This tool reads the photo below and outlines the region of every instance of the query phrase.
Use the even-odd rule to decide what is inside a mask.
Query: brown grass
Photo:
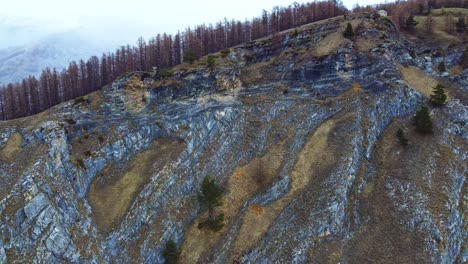
[[[407,67],[397,64],[398,67],[402,75],[403,80],[407,82],[409,86],[416,89],[423,95],[428,99],[432,93],[432,89],[438,84],[438,81],[426,74],[422,71],[416,67],[412,66]]]
[[[377,43],[375,39],[367,39],[359,37],[355,42],[355,44],[359,51],[364,52],[368,52],[374,48],[378,47],[377,46]]]
[[[23,200],[15,196],[13,197],[12,197],[8,204],[2,212],[1,216],[2,218],[6,216],[7,215],[12,216],[20,209],[24,207],[24,205],[25,205]]]
[[[448,70],[448,74],[449,72],[450,76],[454,76],[459,75],[463,72],[463,68],[459,65],[453,67],[449,69]]]
[[[278,201],[266,207],[262,207],[260,214],[257,205],[252,205],[245,213],[243,217],[243,222],[233,247],[231,254],[231,261],[245,253],[262,238],[277,215],[308,185],[317,168],[333,162],[334,158],[327,149],[328,145],[328,136],[334,125],[334,120],[330,119],[322,124],[309,139],[299,154],[298,159],[291,173],[291,187],[288,193]]]
[[[22,143],[22,136],[18,133],[14,133],[0,151],[0,164],[7,174],[2,176],[2,184],[0,184],[0,200],[4,198],[10,192],[14,185],[25,169],[30,168],[37,160],[41,156],[46,155],[47,145],[43,144],[37,144],[21,147]]]
[[[158,170],[176,158],[182,150],[182,145],[179,141],[172,142],[165,140],[158,140],[147,150],[137,155],[122,169],[117,166],[109,166],[100,173],[93,182],[88,193],[88,198],[93,211],[92,217],[99,230],[103,232],[108,232],[117,224],[118,224],[139,192],[148,181],[153,171],[153,165],[158,164]]]
[[[460,35],[455,34],[450,34],[445,31],[445,16],[433,16],[433,33],[429,35],[426,31],[425,26],[427,18],[426,16],[415,16],[415,20],[420,23],[416,27],[416,31],[418,35],[424,38],[430,37],[431,41],[455,43],[462,43],[463,41]],[[457,22],[456,17],[453,17],[453,22]]]
[[[435,219],[435,223],[444,223],[450,214],[446,207],[449,202],[445,190],[449,189],[452,182],[447,180],[446,170],[455,159],[452,152],[439,143],[437,132],[433,135],[422,136],[414,131],[411,118],[394,120],[389,126],[377,142],[371,163],[376,164],[376,174],[359,196],[360,205],[359,209],[363,218],[368,218],[369,222],[354,232],[356,235],[347,243],[345,251],[350,263],[376,262],[383,263],[427,263],[430,259],[422,249],[426,246],[421,232],[409,232],[400,224],[402,220],[409,217],[396,206],[394,199],[390,198],[385,186],[388,179],[393,178],[405,183],[412,183],[418,191],[423,193],[428,197],[427,207]],[[409,140],[409,145],[405,147],[400,146],[396,137],[397,128],[403,128]],[[436,110],[434,118],[442,118],[439,114]],[[431,174],[426,170],[431,167]],[[427,180],[430,176],[432,183]]]
[[[92,93],[91,93],[87,96],[90,101],[91,101],[90,106],[91,110],[96,111],[100,110],[103,102],[105,100],[102,93],[102,90],[99,90]]]
[[[271,74],[272,70],[272,60],[267,60],[269,61],[265,61],[257,63],[251,64],[243,68],[242,69],[242,73],[240,76],[241,81],[243,85],[243,86],[247,86],[257,84],[265,81],[272,77],[268,74]]]
[[[353,89],[351,90],[362,92],[363,90],[360,84],[358,83],[353,83],[351,88]]]
[[[11,160],[15,155],[18,151],[20,151],[22,143],[22,137],[20,133],[17,132],[10,136],[10,137],[5,145],[2,149],[0,153],[0,158],[8,160]]]
[[[127,110],[131,112],[138,112],[142,111],[148,102],[149,94],[148,87],[140,80],[140,76],[135,75],[126,82],[126,86],[123,93],[121,95],[121,99],[122,99]]]
[[[343,37],[343,33],[347,25],[348,21],[343,21],[338,29],[327,35],[312,47],[312,55],[315,56],[320,57],[328,55],[336,51],[338,48],[346,43],[351,43],[351,41]],[[361,19],[357,19],[349,22],[355,29],[362,21]]]
[[[84,135],[78,138],[71,140],[71,153],[75,158],[80,159],[84,159],[88,157],[87,153],[88,154],[91,153],[91,155],[95,155],[95,151],[99,150],[101,147],[101,143],[98,139],[99,135],[94,135],[84,134]]]
[[[225,223],[227,227],[239,216],[240,210],[243,205],[251,195],[261,190],[267,185],[271,184],[281,165],[283,158],[283,149],[285,145],[284,142],[270,148],[264,156],[255,159],[248,164],[237,169],[229,179],[227,191],[223,197],[223,204],[219,210],[223,212],[225,216]],[[226,228],[216,233],[206,229],[198,229],[198,222],[205,219],[207,213],[204,213],[190,226],[185,230],[186,238],[183,245],[180,259],[181,263],[194,263],[207,261],[206,257],[210,254],[212,248],[216,246],[225,234]],[[258,180],[259,166],[261,169],[261,175],[264,179]],[[257,215],[261,209],[261,206],[254,206]]]

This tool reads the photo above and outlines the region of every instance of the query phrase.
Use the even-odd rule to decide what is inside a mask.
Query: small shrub
[[[460,17],[459,16],[458,21],[455,25],[456,25],[456,29],[458,33],[462,33],[465,32],[466,28],[465,18],[464,17]]]
[[[99,135],[98,138],[99,142],[102,143],[106,140],[105,139],[103,135]]]
[[[410,50],[409,53],[409,54],[414,60],[416,58],[416,54],[414,50]]]
[[[284,89],[282,93],[286,95],[287,93],[288,95],[289,91],[290,90],[286,89],[285,90]]]
[[[384,32],[382,35],[381,34],[379,38],[383,40],[387,38],[387,36]]]
[[[347,23],[347,26],[344,32],[343,31],[343,36],[350,39],[354,37],[355,35],[354,31],[352,27],[351,23]]]
[[[74,105],[80,104],[83,103],[90,103],[89,99],[88,99],[84,97],[79,97],[74,100]]]
[[[86,167],[84,163],[83,159],[79,158],[80,159],[76,159],[75,162],[76,164],[74,165],[76,165],[82,168],[82,169],[86,169]]]
[[[221,51],[221,57],[224,58],[228,56],[230,54],[231,50],[229,49],[225,49]]]
[[[295,38],[296,37],[297,37],[299,33],[298,34],[298,30],[299,29],[295,28],[292,34],[290,35]]]
[[[215,64],[216,60],[216,57],[213,55],[208,55],[207,60],[207,65],[210,69],[214,69]]]
[[[183,57],[184,61],[184,62],[188,62],[189,64],[193,64],[193,62],[195,62],[198,58],[196,54],[193,50],[187,50],[184,55]]]
[[[85,156],[89,156],[88,157],[92,155],[90,154],[92,154],[90,150],[86,150],[88,151],[85,151],[84,155],[85,153]]]
[[[433,132],[433,127],[432,122],[429,115],[429,110],[426,106],[422,106],[418,111],[417,109],[414,119],[414,124],[416,127],[416,131],[423,134],[428,134]]]
[[[406,23],[406,28],[410,31],[414,31],[414,30],[416,26],[419,22],[418,22],[415,20],[413,15],[411,15],[407,18]]]
[[[408,140],[405,135],[402,129],[400,128],[399,128],[396,134],[397,137],[400,144],[400,145],[405,146],[409,145],[408,144]]]
[[[129,72],[125,72],[118,78],[124,78],[128,76],[129,75],[131,74]]]
[[[440,72],[446,72],[446,67],[444,61],[441,61],[438,66],[439,73]]]
[[[166,243],[163,253],[163,258],[164,256],[165,262],[163,263],[169,264],[173,264],[177,263],[180,253],[180,252],[176,243],[171,239],[169,239]]]
[[[159,76],[163,78],[169,78],[173,76],[174,71],[170,69],[163,69],[159,70]]]
[[[200,223],[198,227],[202,228],[206,226],[215,231],[219,231],[223,226],[224,216],[222,213],[218,215],[215,214],[215,208],[222,205],[221,197],[222,199],[222,193],[221,189],[215,182],[213,178],[206,176],[203,180],[201,186],[199,196],[198,196],[200,203],[208,208],[208,218],[204,221]]]
[[[443,85],[439,84],[437,86],[433,88],[433,94],[431,94],[430,99],[432,104],[437,107],[438,106],[442,106],[446,103],[447,97],[445,93],[445,88]]]
[[[65,120],[68,124],[73,125],[77,124],[76,123],[76,121],[71,118],[66,118]]]
[[[225,214],[221,213],[218,215],[214,217],[216,218],[212,219],[208,218],[204,221],[199,223],[198,226],[199,229],[201,229],[205,227],[207,227],[216,232],[221,230],[224,226],[224,215]]]

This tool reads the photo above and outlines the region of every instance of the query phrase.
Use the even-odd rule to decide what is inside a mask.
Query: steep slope
[[[420,68],[423,78],[440,78],[432,69],[424,48],[415,46],[397,33],[391,23],[384,18],[360,15],[348,19],[336,18],[304,26],[295,31],[283,32],[283,42],[264,39],[233,48],[226,57],[218,54],[214,70],[206,68],[206,57],[192,65],[177,66],[170,78],[151,77],[149,73],[130,73],[86,98],[65,103],[38,115],[0,123],[0,165],[3,183],[0,194],[0,261],[7,262],[162,263],[162,249],[170,237],[181,246],[181,263],[270,263],[274,262],[297,263],[447,263],[468,261],[466,164],[468,131],[466,125],[468,110],[463,95],[468,72],[446,78],[451,98],[446,107],[431,109],[435,134],[424,136],[415,133],[411,121],[412,113],[427,100],[427,95],[404,71],[410,67]],[[218,232],[196,228],[206,214],[196,199],[200,184],[205,175],[212,175],[224,188],[222,211],[225,215],[225,227]],[[347,22],[351,22],[359,35],[354,41],[341,36]],[[394,132],[403,127],[409,139],[409,147],[399,146]],[[462,49],[453,49],[435,60],[455,57]],[[416,58],[409,56],[409,49],[416,50]]]

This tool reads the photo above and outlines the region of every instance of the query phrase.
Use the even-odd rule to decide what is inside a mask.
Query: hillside
[[[468,261],[468,189],[466,184],[468,147],[467,108],[468,69],[443,74],[436,69],[442,60],[448,69],[457,68],[467,44],[462,42],[443,50],[417,43],[399,33],[388,19],[364,14],[355,14],[346,18],[336,17],[280,33],[284,38],[262,38],[214,55],[212,68],[206,56],[191,64],[179,65],[161,75],[144,72],[126,73],[99,91],[58,105],[36,115],[0,123],[0,171],[3,183],[0,189],[0,262],[17,263],[163,263],[163,251],[167,241],[172,238],[181,249],[179,263],[462,263]],[[208,214],[198,201],[200,185],[206,175],[212,176],[223,189],[222,204],[217,210],[224,213],[224,227],[217,232],[198,227]],[[442,82],[447,88],[449,102],[443,107],[429,109],[435,133],[423,136],[415,131],[412,119],[415,111],[428,102],[432,86]],[[410,142],[405,148],[399,144],[395,133],[401,127]],[[351,23],[357,35],[352,41],[342,36],[347,23]]]

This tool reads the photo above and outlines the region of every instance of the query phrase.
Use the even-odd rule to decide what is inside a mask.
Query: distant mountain
[[[148,39],[158,32],[163,30],[157,26],[145,23],[138,19],[134,20],[116,17],[81,17],[75,21],[64,21],[53,18],[47,20],[34,18],[4,15],[0,13],[0,85],[13,81],[17,81],[29,75],[38,75],[44,67],[55,67],[62,70],[72,60],[87,59],[94,54],[100,56],[103,52],[114,51],[118,46],[135,43],[140,35]]]
[[[60,70],[68,65],[69,62],[73,60],[86,59],[93,55],[99,55],[105,51],[110,50],[109,46],[102,44],[95,40],[86,36],[78,31],[70,31],[61,33],[54,33],[40,40],[27,45],[7,48],[0,51],[0,84],[5,84],[14,81],[18,81],[30,75],[38,76],[45,67],[54,67]]]

